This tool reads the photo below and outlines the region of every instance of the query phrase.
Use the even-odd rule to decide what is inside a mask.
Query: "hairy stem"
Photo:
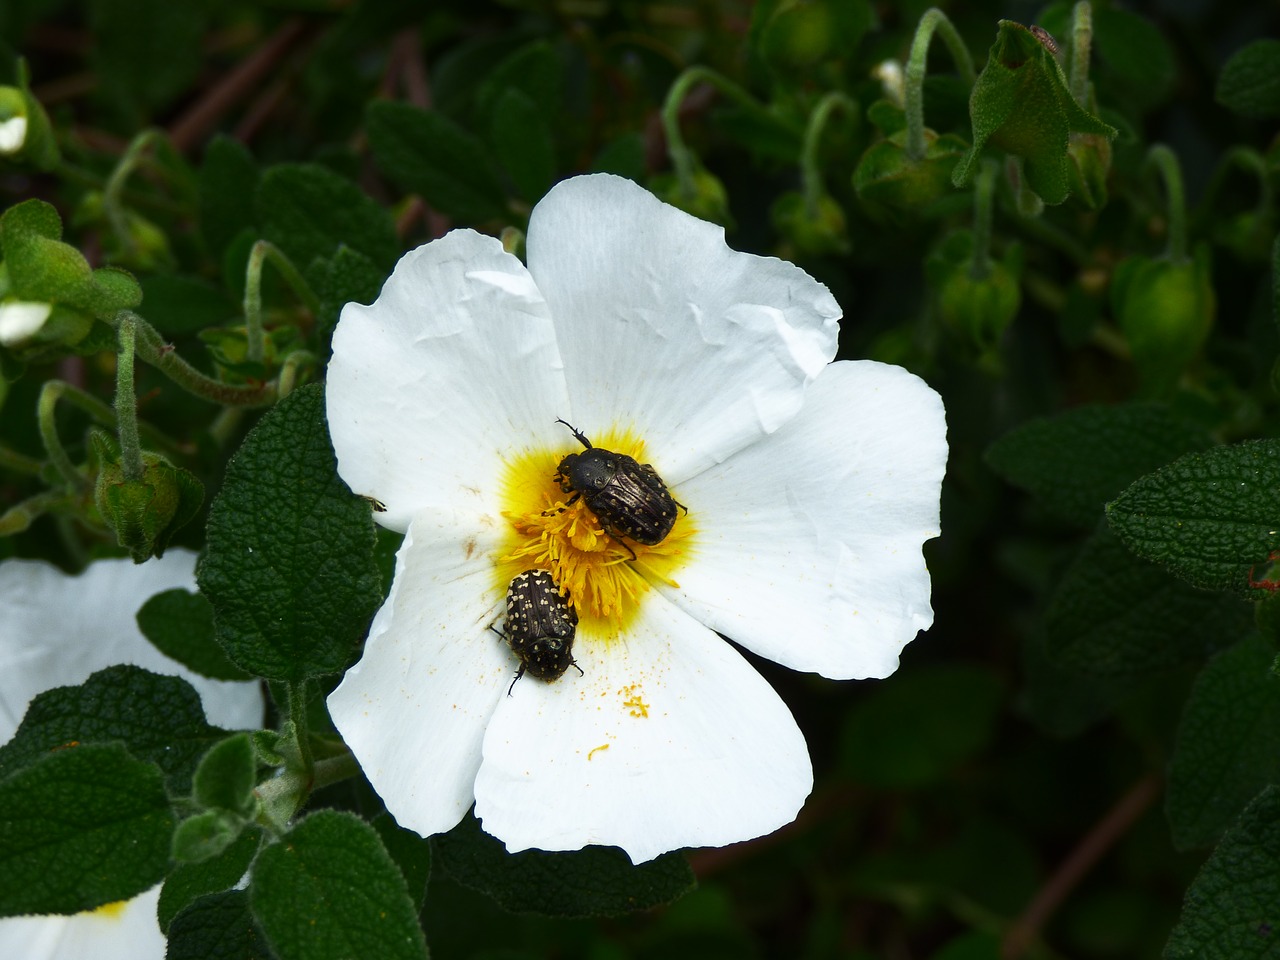
[[[922,160],[926,153],[925,128],[923,114],[923,85],[926,72],[928,48],[935,32],[944,40],[963,81],[969,87],[973,86],[976,76],[971,56],[953,25],[940,9],[934,7],[927,10],[922,16],[913,39],[905,72],[905,109],[907,128],[905,151],[910,160]]]

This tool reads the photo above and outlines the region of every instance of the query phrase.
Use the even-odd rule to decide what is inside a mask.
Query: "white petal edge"
[[[607,645],[579,639],[573,650],[584,675],[571,670],[553,684],[526,678],[516,684],[513,697],[501,700],[484,737],[483,760],[475,785],[476,813],[486,831],[503,840],[508,849],[574,850],[590,844],[619,846],[638,864],[677,848],[722,845],[767,834],[792,821],[812,788],[812,770],[804,739],[785,703],[734,648],[652,592],[623,639]]]
[[[790,262],[733,251],[725,242],[723,229],[682,212],[624,178],[601,174],[563,180],[540,201],[531,215],[527,244],[529,268],[553,314],[569,387],[572,411],[561,413],[589,437],[613,426],[630,427],[647,442],[659,474],[676,484],[776,429],[799,410],[805,387],[835,355],[840,309],[828,289]]]
[[[500,616],[502,596],[494,590],[491,558],[498,545],[492,535],[458,518],[427,513],[415,517],[398,553],[395,576],[389,596],[373,620],[362,657],[328,698],[329,714],[372,785],[399,824],[424,836],[445,831],[457,824],[472,804],[474,779],[481,762],[481,739],[497,703],[505,695],[518,664],[502,638],[488,627]]]
[[[919,378],[900,368],[871,361],[844,361],[831,364],[809,390],[803,410],[781,430],[722,464],[685,483],[679,492],[699,530],[692,560],[674,574],[678,587],[660,585],[660,589],[696,618],[754,652],[789,667],[837,679],[886,677],[896,669],[902,647],[932,623],[929,574],[920,551],[923,542],[939,535],[940,491],[947,455],[945,415],[940,397]]]
[[[0,561],[0,743],[11,739],[31,699],[44,690],[83,683],[94,672],[119,663],[134,664],[156,673],[179,676],[189,681],[199,693],[209,722],[228,729],[259,728],[265,719],[261,689],[257,682],[225,682],[198,676],[160,652],[142,634],[136,623],[136,613],[151,596],[176,587],[195,591],[195,553],[171,548],[164,556],[139,565],[125,558],[94,561],[75,578],[44,562],[16,559]]]
[[[52,312],[52,304],[44,302],[10,301],[0,304],[0,346],[17,346],[28,340],[40,330]]]
[[[456,230],[403,256],[373,305],[346,304],[335,332],[327,377],[327,417],[341,477],[355,493],[379,499],[387,510],[374,515],[381,525],[403,532],[415,514],[428,507],[497,515],[497,488],[493,481],[504,462],[522,451],[565,442],[565,428],[554,423],[569,408],[562,367],[547,306],[524,266],[495,239],[469,230]]]
[[[20,960],[164,960],[167,940],[157,924],[157,907],[161,889],[159,884],[123,904],[118,911],[89,911],[73,915],[50,915],[0,918],[0,956]]]

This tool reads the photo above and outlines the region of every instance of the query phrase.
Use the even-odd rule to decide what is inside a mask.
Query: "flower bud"
[[[788,192],[779,196],[771,208],[771,218],[775,228],[790,245],[796,254],[803,256],[818,256],[847,253],[850,249],[844,211],[837,201],[825,193],[819,196],[812,210],[803,195],[797,192]]]
[[[0,86],[0,158],[45,171],[52,170],[59,162],[59,154],[49,119],[42,106],[25,86]]]
[[[719,179],[699,165],[693,173],[691,186],[687,188],[673,172],[655,175],[650,181],[648,187],[659,199],[699,218],[728,227],[734,223],[729,211],[727,193],[723,184]]]
[[[1068,147],[1070,166],[1071,191],[1089,209],[1098,210],[1105,206],[1108,196],[1107,183],[1112,157],[1111,143],[1107,137],[1090,133],[1071,133]]]
[[[1020,284],[1014,271],[1000,261],[992,260],[983,276],[975,277],[972,264],[959,264],[948,273],[939,291],[939,309],[942,320],[950,329],[967,339],[985,354],[997,346],[1002,335],[1017,315],[1021,302]]]
[[[1069,134],[1073,131],[1111,139],[1118,131],[1081,107],[1071,95],[1059,62],[1036,34],[1021,24],[1001,19],[997,38],[989,53],[989,59],[971,91],[970,108],[974,142],[969,153],[956,167],[952,179],[956,186],[965,186],[973,175],[977,159],[988,142],[1014,156],[1022,158],[1027,184],[1047,204],[1061,204],[1071,192],[1071,164],[1068,151]]]
[[[911,159],[905,150],[906,130],[896,132],[869,147],[863,154],[853,174],[853,186],[861,200],[883,204],[900,209],[919,209],[952,192],[951,173],[958,160],[965,155],[968,145],[962,138],[951,134],[940,135],[926,127],[924,133],[926,148],[924,158]]]
[[[1208,248],[1200,245],[1193,258],[1182,259],[1131,257],[1116,268],[1111,287],[1112,305],[1117,321],[1129,344],[1138,373],[1148,393],[1167,393],[1198,353],[1208,336],[1214,319],[1216,304],[1211,282]]]
[[[95,452],[100,463],[95,489],[95,501],[102,518],[115,532],[118,542],[128,550],[136,563],[142,563],[152,556],[162,556],[173,535],[198,513],[204,497],[203,485],[191,472],[174,466],[157,453],[142,452],[143,470],[141,479],[128,481],[110,443],[100,432],[92,435]]]

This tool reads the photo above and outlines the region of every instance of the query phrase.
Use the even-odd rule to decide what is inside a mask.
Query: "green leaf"
[[[1117,496],[1132,482],[1183,454],[1210,445],[1206,432],[1176,416],[1166,405],[1151,403],[1082,406],[1052,417],[1029,421],[1000,438],[986,450],[985,461],[1008,482],[1036,496],[1051,513],[1081,527],[1093,529],[1101,518],[1106,502]]]
[[[1201,870],[1187,892],[1179,921],[1164,951],[1164,960],[1272,960],[1280,956],[1280,940],[1274,933],[1280,926],[1280,787],[1269,786],[1259,794],[1225,836]]]
[[[256,785],[256,762],[252,743],[248,734],[240,733],[223,740],[211,748],[201,760],[193,777],[193,799],[201,806],[226,810],[245,815],[253,811],[253,792]]]
[[[222,810],[209,810],[187,818],[179,823],[173,833],[171,843],[171,858],[180,863],[199,863],[218,856],[234,843],[241,834],[244,824],[242,818]]]
[[[275,960],[254,922],[250,912],[247,893],[242,890],[230,890],[198,898],[174,918],[168,930],[166,960]]]
[[[274,953],[282,960],[347,960],[354,957],[376,957],[382,960],[426,958],[427,952],[415,905],[408,894],[403,876],[370,825],[350,814],[324,809],[305,818],[279,842],[262,851],[255,865],[249,891],[251,910]]]
[[[554,117],[560,107],[563,85],[563,70],[561,62],[551,45],[544,40],[540,39],[528,43],[505,58],[490,70],[477,91],[477,100],[482,113],[491,113],[496,103],[509,91],[516,91],[528,98],[544,117]]]
[[[135,757],[156,763],[165,774],[168,788],[179,795],[190,790],[191,776],[201,756],[225,734],[206,722],[199,696],[187,681],[177,677],[157,675],[134,665],[117,665],[95,673],[81,686],[56,688],[41,693],[31,703],[14,738],[0,748],[0,776],[7,776],[50,752],[75,744],[122,741]]]
[[[251,154],[244,145],[228,136],[220,134],[213,139],[205,150],[203,162],[198,175],[200,226],[205,242],[216,257],[221,257],[238,234],[254,226],[253,206],[244,200],[255,195],[260,181],[259,172]]]
[[[1180,722],[1170,773],[1166,809],[1175,844],[1182,849],[1206,845],[1214,841],[1262,787],[1280,782],[1280,679],[1271,670],[1275,650],[1265,638],[1254,635],[1212,659],[1197,679]]]
[[[1234,53],[1224,65],[1216,86],[1215,99],[1230,110],[1248,117],[1266,117],[1280,115],[1280,40],[1268,38],[1254,41]]]
[[[1106,507],[1110,526],[1134,553],[1165,566],[1194,585],[1210,590],[1230,590],[1245,598],[1258,592],[1250,583],[1255,568],[1265,564],[1280,547],[1280,440],[1260,440],[1219,447],[1184,457],[1136,482]]]
[[[80,745],[51,752],[0,781],[0,917],[36,913],[75,913],[115,901],[129,899],[155,885],[166,873],[173,820],[160,771],[154,765],[132,758],[121,744]]]
[[[259,422],[229,463],[223,488],[212,505],[207,526],[208,548],[196,572],[201,589],[214,606],[216,637],[234,662],[257,676],[286,681],[339,672],[352,660],[371,614],[382,598],[374,552],[375,534],[367,503],[352,495],[338,476],[324,416],[324,393],[319,385],[308,385],[293,392]]]
[[[427,839],[409,830],[399,827],[389,813],[383,812],[374,818],[371,822],[391,857],[400,869],[405,878],[409,894],[414,903],[420,908],[424,902],[430,874],[431,860],[431,846]]]
[[[490,896],[508,911],[567,917],[617,916],[670,903],[692,889],[696,881],[686,860],[678,853],[668,853],[637,867],[617,848],[592,846],[579,851],[551,853],[534,849],[509,855],[500,841],[483,832],[478,822],[469,814],[456,828],[432,839],[438,864],[458,882]]]
[[[1110,677],[1141,676],[1204,656],[1242,636],[1250,628],[1249,608],[1230,597],[1190,589],[1157,566],[1135,559],[1105,527],[1088,540],[1064,576],[1046,614],[1047,649],[1052,662],[1091,676]]]
[[[203,676],[221,680],[240,681],[251,679],[252,675],[242,670],[229,660],[215,639],[212,606],[206,597],[179,587],[151,597],[138,612],[137,619],[140,630],[154,646],[167,656]]]
[[[315,261],[307,272],[307,279],[321,303],[316,324],[316,336],[320,353],[326,357],[329,352],[329,342],[343,306],[350,302],[370,304],[377,298],[387,274],[367,257],[347,246],[342,246],[333,256]]]
[[[1106,92],[1109,98],[1116,98],[1134,103],[1138,112],[1144,112],[1167,98],[1177,74],[1177,68],[1172,48],[1157,26],[1137,13],[1109,5],[1095,4],[1093,13],[1094,47],[1099,63],[1097,72],[1106,77]]]
[[[862,784],[890,788],[921,787],[935,782],[982,750],[989,741],[1005,697],[1004,685],[994,673],[973,665],[957,664],[927,667],[901,673],[878,685],[850,710],[840,737],[841,770]]]
[[[541,198],[551,186],[556,170],[555,146],[552,133],[544,114],[530,97],[518,90],[509,89],[499,96],[492,110],[490,130],[490,141],[521,195],[532,204]]]
[[[257,831],[247,830],[218,855],[196,863],[180,863],[170,872],[162,887],[157,908],[158,919],[162,930],[170,934],[170,926],[176,916],[200,897],[228,890],[237,884],[244,875],[258,849],[260,836]]]
[[[446,215],[465,222],[476,222],[504,217],[506,212],[505,195],[489,157],[488,151],[481,141],[442,114],[424,111],[403,103],[387,101],[373,101],[366,110],[365,123],[370,145],[379,168],[404,191],[421,195],[430,205]]]
[[[255,209],[264,237],[279,246],[300,269],[306,269],[314,258],[332,256],[343,243],[355,248],[388,271],[400,253],[400,245],[391,215],[354,184],[326,168],[315,164],[282,164],[269,168],[261,179],[255,199]]]

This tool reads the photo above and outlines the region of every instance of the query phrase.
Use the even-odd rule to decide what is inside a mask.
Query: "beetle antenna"
[[[563,419],[557,418],[556,422],[563,424],[570,429],[577,440],[587,449],[592,449],[592,445],[585,435]]]

